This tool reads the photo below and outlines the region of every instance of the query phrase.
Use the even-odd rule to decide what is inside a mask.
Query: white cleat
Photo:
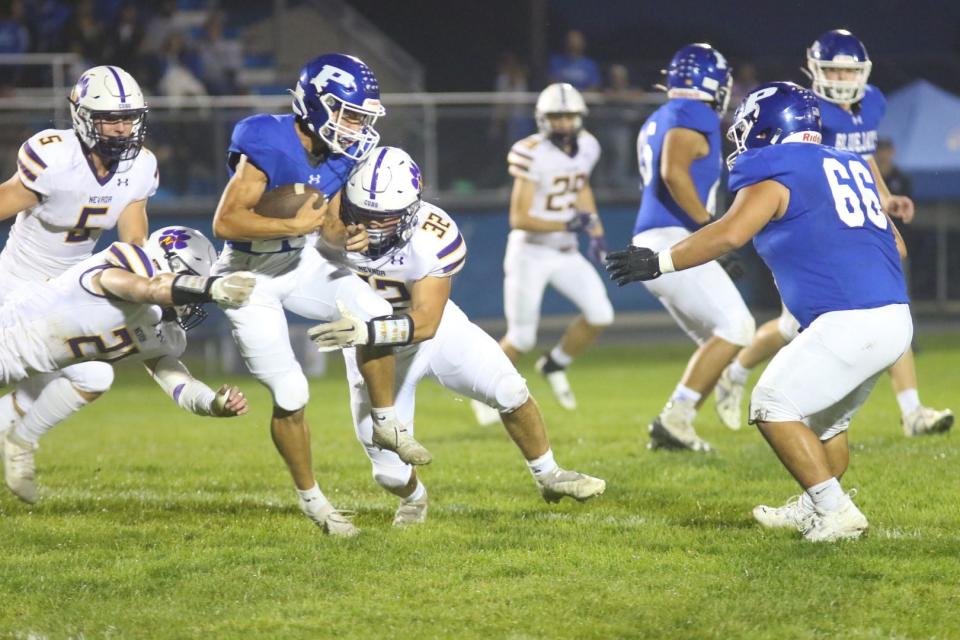
[[[402,500],[395,514],[392,526],[401,528],[424,523],[427,519],[428,505],[428,497],[425,493],[421,499],[413,501]]]
[[[542,375],[549,384],[554,395],[558,402],[563,408],[571,411],[577,409],[577,403],[563,368],[554,368],[549,365],[548,356],[544,355],[535,362],[535,370]]]
[[[905,435],[909,437],[949,432],[954,422],[954,413],[949,409],[940,411],[921,406],[902,418],[902,425]]]
[[[742,425],[742,402],[745,386],[732,380],[729,371],[729,366],[723,371],[715,387],[715,407],[722,423],[731,430],[740,430]]]
[[[475,400],[471,400],[470,403],[476,419],[480,426],[488,426],[501,422],[501,417],[500,412],[482,402]]]
[[[806,508],[800,494],[789,499],[786,504],[780,507],[773,507],[765,505],[758,505],[752,511],[753,518],[764,528],[773,529],[788,528],[798,530],[806,517],[813,513],[812,509]]]
[[[549,503],[557,503],[564,497],[572,497],[580,503],[600,495],[604,492],[606,484],[604,480],[574,471],[564,470],[558,467],[546,475],[536,479],[537,484],[543,499]]]
[[[432,461],[432,456],[428,450],[415,440],[406,427],[398,421],[394,420],[381,423],[373,422],[372,443],[379,448],[395,452],[403,462],[413,465],[426,465]]]
[[[35,452],[38,448],[37,444],[27,442],[16,436],[11,428],[6,433],[3,439],[4,476],[7,487],[12,493],[25,502],[32,504],[37,502],[39,497],[35,479]]]
[[[663,410],[651,423],[648,428],[650,439],[647,447],[652,450],[660,449],[687,450],[699,452],[713,452],[712,446],[697,435],[693,426],[693,421],[696,414],[695,402],[687,401],[669,401]]]
[[[327,534],[336,537],[353,537],[359,535],[360,531],[344,514],[340,512],[327,500],[320,504],[318,500],[305,501],[300,498],[300,507],[304,514]]]
[[[798,527],[806,540],[814,542],[834,542],[840,540],[852,540],[861,537],[869,525],[865,516],[849,498],[838,510],[823,512],[816,510],[807,516]]]

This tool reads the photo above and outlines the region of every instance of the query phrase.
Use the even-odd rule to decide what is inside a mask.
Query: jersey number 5
[[[106,215],[108,211],[108,207],[96,207],[86,206],[82,210],[78,218],[76,226],[66,233],[65,242],[70,243],[74,243],[86,241],[92,237],[95,241],[98,237],[103,228],[95,226],[88,226],[90,216],[99,216]],[[92,235],[96,232],[96,236]]]
[[[846,165],[833,158],[824,158],[822,166],[831,189],[838,215],[845,224],[851,227],[863,227],[866,218],[881,229],[887,229],[888,221],[882,210],[878,194],[873,186],[874,180],[869,168],[861,162],[853,160]]]

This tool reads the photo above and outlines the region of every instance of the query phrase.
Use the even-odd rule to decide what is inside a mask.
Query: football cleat
[[[856,539],[862,536],[869,526],[867,519],[849,497],[840,508],[826,512],[815,510],[807,515],[798,526],[805,539],[814,542],[831,542]]]
[[[577,405],[576,400],[565,373],[565,369],[556,365],[548,355],[544,355],[535,362],[535,369],[539,373],[547,380],[556,399],[563,408],[571,411],[576,409]]]
[[[557,503],[564,497],[570,497],[580,502],[586,501],[603,493],[606,485],[604,480],[574,471],[569,471],[556,467],[553,471],[535,479],[543,499],[549,503]]]
[[[802,494],[790,498],[783,506],[775,507],[764,505],[758,505],[752,511],[753,518],[762,526],[769,529],[788,528],[795,529],[800,527],[805,518],[813,511],[807,508],[802,499]]]
[[[325,500],[321,505],[318,500],[306,501],[300,498],[300,507],[304,514],[309,518],[328,535],[339,537],[355,537],[361,532],[345,515],[337,510],[330,502]]]
[[[949,409],[940,411],[921,406],[902,418],[902,425],[905,435],[909,437],[949,432],[954,422],[954,413]]]
[[[20,499],[31,504],[36,503],[39,497],[35,479],[35,455],[38,445],[24,441],[15,435],[12,428],[5,433],[3,451],[5,481],[9,490]]]
[[[428,509],[428,497],[426,492],[421,499],[412,501],[402,500],[395,514],[393,522],[393,526],[402,528],[410,525],[422,524],[426,521]]]
[[[475,400],[471,400],[470,403],[476,419],[480,426],[488,426],[501,422],[501,417],[500,412],[482,402]]]
[[[379,448],[395,452],[403,462],[413,465],[426,465],[432,461],[432,454],[411,435],[406,427],[397,420],[381,422],[374,421],[372,439],[373,444]]]
[[[715,408],[722,423],[731,430],[739,430],[742,425],[742,401],[745,385],[736,382],[731,378],[728,367],[723,370],[715,388]]]
[[[687,401],[669,401],[663,410],[651,423],[648,428],[650,439],[647,447],[652,450],[660,449],[687,450],[702,452],[713,452],[711,445],[697,435],[693,426],[693,420],[696,414],[695,402]]]

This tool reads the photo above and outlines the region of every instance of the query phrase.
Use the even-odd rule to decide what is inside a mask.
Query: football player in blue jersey
[[[804,489],[800,497],[779,508],[755,507],[753,516],[766,527],[798,527],[809,541],[829,541],[858,538],[869,523],[838,483],[849,461],[846,431],[852,417],[868,396],[878,376],[904,354],[912,338],[912,325],[902,268],[903,242],[883,207],[870,167],[860,154],[821,145],[820,108],[815,94],[793,83],[777,82],[757,86],[742,102],[727,135],[737,144],[731,158],[730,190],[737,194],[725,216],[672,246],[658,250],[636,246],[608,255],[608,269],[620,285],[636,280],[650,280],[704,264],[752,240],[756,249],[773,273],[787,308],[796,318],[803,332],[775,356],[752,391],[750,416],[786,468]]]
[[[727,106],[732,73],[723,56],[708,44],[691,44],[677,51],[666,72],[667,103],[654,112],[641,127],[638,140],[638,156],[643,192],[631,243],[663,250],[712,221],[715,208],[715,198],[722,170],[720,119]],[[645,283],[698,346],[665,407],[649,426],[650,447],[710,451],[710,445],[698,436],[692,424],[698,409],[712,390],[722,372],[739,350],[751,342],[756,323],[730,277],[719,263],[711,261],[687,272],[672,274],[655,282]]]
[[[373,72],[358,58],[340,54],[324,54],[308,62],[302,69],[293,93],[293,115],[258,114],[240,121],[234,129],[227,159],[232,175],[214,217],[214,233],[228,241],[214,271],[219,274],[242,270],[255,272],[258,286],[249,306],[227,312],[242,357],[251,373],[271,391],[274,405],[270,428],[274,442],[290,470],[304,513],[330,535],[353,536],[359,531],[330,504],[319,489],[312,469],[309,431],[304,412],[308,399],[308,384],[290,344],[284,309],[309,319],[328,320],[338,317],[337,300],[343,301],[358,318],[371,322],[373,329],[394,327],[391,305],[354,274],[323,259],[313,245],[318,231],[323,238],[349,250],[364,250],[370,240],[362,227],[337,228],[338,194],[354,167],[375,147],[380,137],[373,125],[385,112],[379,101],[379,87]],[[359,366],[369,388],[374,411],[373,444],[394,451],[409,464],[426,464],[431,456],[396,419],[393,396],[394,357],[378,341],[392,332],[377,330],[371,344],[358,350]],[[299,182],[320,190],[323,201],[315,193],[291,219],[263,217],[254,211],[265,191]]]
[[[811,79],[813,92],[817,97],[821,112],[823,144],[861,154],[870,168],[884,211],[909,223],[914,215],[914,205],[910,197],[891,194],[873,157],[877,145],[879,124],[885,112],[886,102],[881,91],[867,82],[872,67],[865,45],[847,30],[832,30],[821,35],[807,51],[807,74]],[[741,351],[721,377],[716,392],[717,409],[722,421],[733,429],[741,424],[742,395],[750,370],[770,357],[797,335],[796,319],[785,311],[780,318],[767,322],[759,328],[752,344]],[[889,371],[893,388],[901,411],[903,429],[907,437],[944,432],[951,428],[954,418],[953,411],[932,409],[921,404],[912,349],[908,351]]]

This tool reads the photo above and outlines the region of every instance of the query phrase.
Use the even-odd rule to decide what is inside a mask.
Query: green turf
[[[755,430],[729,432],[721,426],[709,404],[698,419],[697,428],[720,452],[712,456],[647,452],[645,428],[682,371],[689,345],[597,348],[569,372],[582,408],[571,415],[560,410],[526,360],[523,369],[544,409],[560,464],[607,478],[608,492],[594,503],[543,504],[521,458],[500,428],[474,427],[469,405],[431,383],[420,389],[417,434],[436,456],[422,475],[431,495],[430,522],[415,530],[397,531],[390,527],[395,501],[376,486],[351,429],[341,364],[313,386],[310,406],[315,462],[322,488],[337,506],[355,510],[364,535],[350,541],[327,538],[299,513],[289,479],[267,431],[268,401],[263,390],[244,380],[254,407],[250,416],[228,421],[194,418],[179,410],[137,369],[124,368],[112,393],[48,436],[37,455],[44,500],[30,508],[3,491],[0,497],[0,637],[223,638],[417,637],[554,638],[660,637],[665,638],[960,638],[960,447],[955,436],[904,439],[890,386],[884,379],[851,428],[852,465],[843,485],[861,489],[856,499],[873,525],[866,540],[823,547],[804,542],[791,532],[762,532],[748,514],[757,502],[779,503],[798,491]],[[928,339],[918,361],[923,401],[933,406],[955,405],[960,339]]]

